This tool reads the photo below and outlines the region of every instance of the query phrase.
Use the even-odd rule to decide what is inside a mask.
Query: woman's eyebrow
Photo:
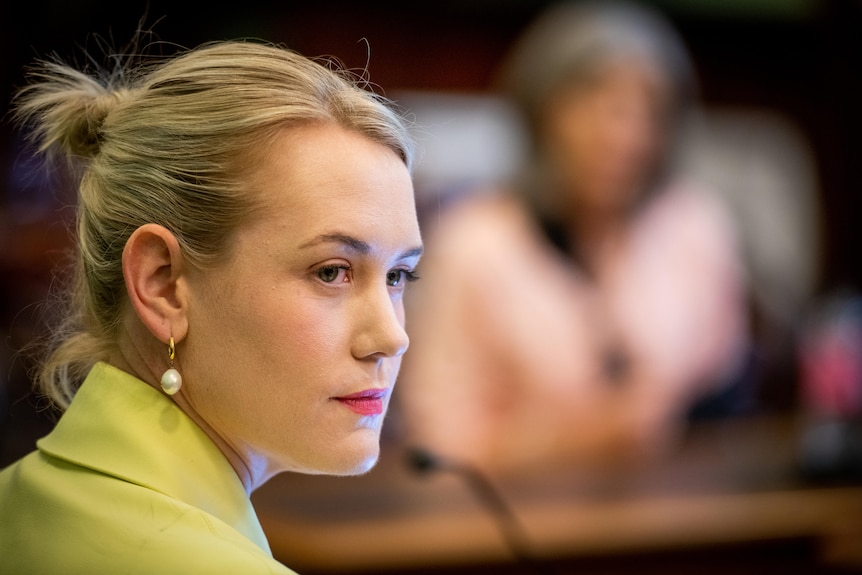
[[[300,249],[309,248],[324,243],[338,243],[346,246],[352,250],[361,254],[365,255],[371,252],[371,246],[366,242],[358,239],[346,234],[340,233],[332,233],[330,234],[322,234],[301,245]]]
[[[423,245],[413,248],[401,253],[398,259],[408,259],[414,257],[418,257],[422,255],[424,251]]]
[[[356,252],[363,255],[368,255],[372,250],[371,245],[364,241],[344,233],[328,233],[319,235],[307,242],[301,245],[300,249],[309,248],[324,243],[335,243],[343,245]],[[422,245],[406,250],[399,255],[397,259],[406,259],[421,256],[424,250]]]

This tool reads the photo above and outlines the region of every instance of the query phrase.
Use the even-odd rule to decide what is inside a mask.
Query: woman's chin
[[[379,459],[380,453],[380,440],[379,433],[370,434],[358,445],[354,449],[347,453],[342,461],[343,465],[339,475],[360,475],[368,472],[375,466]]]
[[[296,471],[308,474],[342,476],[350,476],[361,475],[371,470],[378,462],[380,450],[376,442],[373,446],[368,446],[361,450],[352,450],[348,453],[334,454],[325,460],[311,462]]]
[[[341,474],[346,476],[361,475],[370,471],[376,464],[379,458],[379,452],[372,454],[357,463]]]

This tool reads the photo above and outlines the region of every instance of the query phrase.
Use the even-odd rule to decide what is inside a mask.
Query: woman
[[[424,283],[411,308],[411,337],[416,347],[403,372],[404,419],[415,441],[441,453],[497,471],[527,470],[555,463],[618,463],[661,452],[673,436],[682,414],[695,399],[720,387],[733,371],[745,342],[745,307],[733,229],[715,201],[672,173],[673,133],[687,107],[692,81],[685,50],[669,26],[655,14],[634,6],[600,3],[556,5],[529,28],[509,59],[505,85],[521,110],[532,138],[533,157],[524,178],[508,193],[474,194],[444,212],[429,214],[429,251],[423,263]]]
[[[70,317],[41,371],[40,387],[65,413],[36,451],[0,473],[0,573],[289,573],[273,559],[248,495],[276,473],[286,471],[348,475],[366,472],[378,458],[380,429],[407,341],[401,297],[422,251],[410,177],[411,143],[403,122],[380,100],[339,73],[286,50],[262,44],[225,42],[205,45],[146,69],[114,71],[103,81],[54,62],[39,67],[17,101],[17,112],[42,151],[66,157],[79,174],[78,251]]]

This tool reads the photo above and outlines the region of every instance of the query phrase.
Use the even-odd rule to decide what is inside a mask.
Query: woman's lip
[[[360,415],[378,415],[383,413],[385,400],[388,393],[388,389],[368,389],[352,394],[333,398],[352,411]]]

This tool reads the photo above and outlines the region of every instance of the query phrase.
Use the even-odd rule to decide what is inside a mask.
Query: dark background
[[[52,264],[58,262],[65,246],[70,199],[30,172],[6,113],[12,92],[23,83],[23,67],[38,57],[55,52],[66,60],[84,62],[84,50],[98,56],[104,43],[122,50],[141,23],[162,43],[149,48],[150,53],[169,54],[179,45],[190,47],[209,40],[254,37],[282,43],[309,56],[332,55],[354,70],[367,68],[371,80],[386,94],[405,89],[481,92],[490,89],[497,65],[516,36],[537,13],[552,2],[518,0],[414,0],[410,2],[284,1],[246,0],[229,4],[182,1],[10,0],[2,18],[2,121],[0,140],[0,377],[9,378],[7,406],[0,397],[0,466],[32,448],[33,438],[44,433],[46,418],[33,412],[39,401],[26,394],[25,361],[16,352],[35,337]],[[814,150],[821,193],[823,245],[818,293],[862,286],[862,251],[858,233],[862,171],[862,2],[856,0],[665,0],[652,3],[665,11],[687,41],[699,73],[702,98],[706,104],[768,108],[783,114],[803,132]]]
[[[552,2],[519,0],[415,0],[411,2],[353,2],[330,0],[311,2],[252,0],[229,4],[173,1],[37,0],[30,2],[12,1],[3,20],[2,105],[6,111],[11,91],[22,84],[22,68],[36,57],[54,52],[67,59],[82,61],[82,47],[98,55],[98,37],[119,49],[126,45],[141,21],[165,44],[150,49],[157,53],[171,53],[174,44],[190,47],[207,40],[252,37],[281,42],[309,56],[332,55],[356,70],[367,67],[372,81],[387,91],[414,89],[483,91],[490,86],[497,65],[513,39],[537,12]],[[822,186],[826,236],[821,287],[826,289],[847,284],[858,286],[862,277],[860,245],[855,233],[860,206],[858,190],[862,181],[862,163],[857,156],[862,142],[862,5],[858,0],[665,0],[651,2],[663,9],[680,30],[692,51],[700,76],[703,100],[709,104],[749,105],[772,108],[787,115],[807,135],[814,148]],[[17,157],[8,122],[4,122],[0,145],[3,153],[1,203],[9,200],[10,163]]]

